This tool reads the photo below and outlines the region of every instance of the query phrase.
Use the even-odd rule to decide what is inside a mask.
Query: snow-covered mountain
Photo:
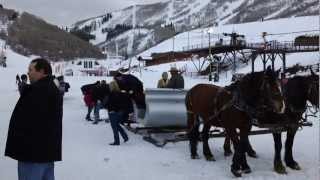
[[[96,39],[90,42],[102,48],[106,48],[108,52],[118,52],[123,55],[130,55],[135,54],[156,44],[164,40],[178,32],[183,32],[198,27],[207,27],[211,25],[231,24],[255,21],[297,16],[302,16],[315,15],[319,14],[319,4],[317,0],[260,0],[170,0],[168,1],[145,5],[138,5],[127,7],[127,8],[77,22],[73,26],[73,28],[83,29],[88,32],[95,35]],[[175,31],[166,30],[169,25],[174,25]],[[156,33],[156,29],[160,29],[164,29],[164,33]],[[126,27],[119,27],[119,25],[126,25]]]

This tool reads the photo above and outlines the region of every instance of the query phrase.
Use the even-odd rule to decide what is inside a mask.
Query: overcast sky
[[[164,2],[169,0],[0,0],[0,1],[4,6],[6,8],[15,9],[19,11],[25,11],[38,16],[44,19],[48,22],[61,26],[70,25],[76,22],[76,21],[85,19],[91,17],[97,16],[105,13],[124,8],[131,5],[136,4],[142,4],[158,2]]]

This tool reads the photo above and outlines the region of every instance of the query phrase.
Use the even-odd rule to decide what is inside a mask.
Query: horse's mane
[[[261,82],[263,79],[264,73],[262,72],[255,72],[247,74],[241,79],[233,83],[229,86],[226,88],[236,93],[240,96],[241,100],[245,102],[246,104],[250,106],[254,106],[258,103],[257,101],[259,97],[259,87],[261,86]]]
[[[296,76],[288,79],[288,81],[284,87],[284,94],[286,101],[287,105],[288,105],[296,111],[304,111],[304,110],[306,106],[307,97],[308,93],[308,89],[309,83],[313,83],[311,79],[317,76],[309,75],[307,76]],[[317,81],[319,81],[318,78]]]

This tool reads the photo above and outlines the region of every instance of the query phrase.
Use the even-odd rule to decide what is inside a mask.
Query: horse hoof
[[[292,169],[295,170],[301,170],[301,167],[297,164],[299,163],[293,163],[295,164],[290,164],[288,165],[287,163],[287,166]]]
[[[199,155],[191,155],[191,159],[200,159]]]
[[[258,156],[255,151],[251,151],[253,152],[247,152],[248,156],[254,158],[258,158]]]
[[[286,169],[283,165],[282,163],[279,163],[274,165],[274,169],[277,173],[282,174],[287,174]]]
[[[250,168],[245,168],[247,169],[243,169],[242,172],[246,174],[248,174],[252,172]]]
[[[247,163],[245,166],[244,164],[241,168],[243,173],[248,174],[252,172],[250,167]]]
[[[216,161],[214,157],[212,156],[206,156],[206,160],[209,161]]]
[[[241,177],[242,175],[241,174],[241,170],[239,170],[231,168],[231,171],[235,177]]]

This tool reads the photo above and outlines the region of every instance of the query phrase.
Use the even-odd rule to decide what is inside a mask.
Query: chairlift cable
[[[278,35],[293,34],[299,33],[312,32],[319,32],[320,30],[309,30],[305,31],[298,31],[294,32],[280,33],[274,33],[268,34],[270,33],[265,34],[268,36],[273,35]]]

